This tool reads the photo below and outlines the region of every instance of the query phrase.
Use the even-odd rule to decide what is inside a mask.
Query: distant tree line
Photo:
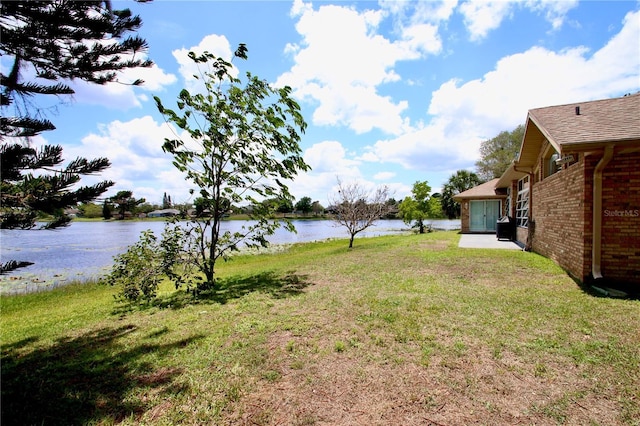
[[[499,178],[509,167],[517,157],[524,133],[524,126],[520,125],[512,131],[503,131],[493,138],[482,142],[480,146],[480,158],[476,163],[476,173],[465,170],[459,170],[451,176],[443,186],[441,197],[442,212],[450,219],[459,218],[461,213],[460,204],[453,199],[455,195],[495,178]]]

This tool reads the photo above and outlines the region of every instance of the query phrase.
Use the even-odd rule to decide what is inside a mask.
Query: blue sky
[[[190,49],[228,55],[241,43],[247,44],[249,60],[236,63],[242,75],[246,70],[279,86],[290,85],[309,125],[301,143],[305,160],[313,168],[288,185],[298,200],[305,195],[326,205],[336,190],[336,179],[360,182],[369,188],[387,184],[399,201],[410,193],[413,182],[426,180],[436,192],[457,169],[474,170],[481,142],[525,122],[527,111],[532,108],[620,96],[640,90],[640,3],[633,1],[448,1],[440,2],[390,1],[156,1],[146,4],[115,1],[114,8],[129,7],[144,20],[140,34],[151,45],[147,55],[156,63],[153,68],[126,72],[122,80],[142,78],[147,84],[135,88],[119,84],[98,87],[73,82],[77,94],[51,117],[58,130],[44,134],[33,143],[62,144],[66,158],[107,156],[113,166],[99,178],[117,182],[107,195],[126,189],[152,203],[160,203],[165,192],[176,202],[189,202],[189,184],[171,164],[171,157],[161,151],[162,140],[171,134],[151,99],[157,94],[167,106],[174,106],[178,91],[193,84],[186,54]]]

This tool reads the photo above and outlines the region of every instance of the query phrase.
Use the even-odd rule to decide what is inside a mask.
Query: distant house
[[[529,249],[553,259],[579,281],[602,278],[640,284],[640,93],[624,97],[533,109],[528,114],[521,149],[513,165],[499,178],[453,197],[462,204],[462,232],[490,231],[495,209],[515,220],[515,239]],[[487,221],[483,229],[481,219]]]
[[[77,217],[80,213],[80,210],[76,208],[66,208],[68,209],[64,209],[64,214],[73,218]]]
[[[171,217],[176,216],[180,214],[180,211],[177,209],[163,209],[161,210],[157,210],[147,213],[147,217],[151,218],[158,217]]]

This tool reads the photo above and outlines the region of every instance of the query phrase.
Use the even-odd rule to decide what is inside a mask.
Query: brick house
[[[522,144],[516,160],[500,178],[471,189],[454,197],[462,203],[462,232],[473,232],[472,215],[464,216],[465,209],[470,212],[473,202],[501,199],[501,213],[515,219],[517,240],[527,248],[554,260],[574,277],[581,281],[604,278],[640,285],[640,93],[619,98],[601,100],[533,109],[528,112]],[[479,197],[472,196],[475,189]],[[477,189],[485,184],[483,191]]]
[[[496,221],[505,214],[507,194],[506,188],[497,188],[498,179],[496,178],[454,196],[454,199],[461,203],[461,233],[496,233]]]

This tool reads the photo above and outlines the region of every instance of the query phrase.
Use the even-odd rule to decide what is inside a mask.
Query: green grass
[[[197,300],[165,284],[156,302],[148,305],[121,305],[113,300],[115,289],[98,284],[71,285],[48,292],[1,298],[2,384],[2,424],[409,424],[610,424],[637,425],[640,421],[640,335],[640,301],[599,298],[583,291],[554,262],[532,253],[503,250],[458,249],[456,232],[436,232],[431,234],[357,239],[351,251],[344,240],[294,245],[281,253],[239,256],[219,266],[220,287]]]

